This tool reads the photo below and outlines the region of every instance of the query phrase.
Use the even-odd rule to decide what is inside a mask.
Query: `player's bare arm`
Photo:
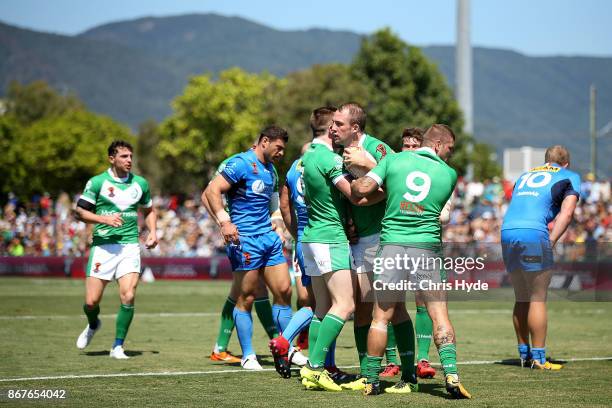
[[[105,224],[112,227],[119,227],[123,224],[123,220],[120,213],[115,213],[108,215],[100,215],[96,214],[91,210],[95,210],[95,206],[92,208],[87,209],[83,206],[90,204],[84,200],[79,200],[79,201],[75,210],[75,218],[80,221],[90,224]]]
[[[574,211],[576,207],[578,201],[578,197],[574,195],[569,196],[565,197],[562,203],[561,208],[555,219],[555,222],[552,230],[550,234],[550,241],[553,247],[555,246],[558,240],[563,234],[566,230],[572,220]]]
[[[239,233],[237,227],[232,223],[229,215],[224,208],[222,195],[228,192],[231,188],[230,183],[223,177],[217,177],[211,181],[211,182],[204,192],[206,198],[211,210],[215,215],[215,219],[220,227],[225,243],[231,243],[229,242],[239,243]]]
[[[361,197],[353,194],[351,190],[351,183],[350,178],[345,177],[336,182],[335,186],[353,205],[360,206],[367,206],[372,205],[378,203],[382,201],[387,197],[383,190],[379,188],[375,181],[374,183],[376,188],[371,192]]]
[[[350,185],[351,189],[351,193],[356,197],[361,198],[368,196],[373,193],[379,189],[379,185],[375,180],[367,176],[365,176],[358,179],[352,181]]]
[[[155,210],[153,206],[149,208],[143,208],[145,223],[149,232],[145,242],[145,246],[148,250],[156,247],[158,243],[156,228],[157,224],[157,215]]]
[[[279,205],[283,220],[293,238],[297,241],[297,222],[291,201],[289,195],[289,189],[287,185],[283,185],[280,192]]]

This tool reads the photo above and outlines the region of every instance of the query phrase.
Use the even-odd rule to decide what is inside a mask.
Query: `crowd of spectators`
[[[76,198],[62,192],[58,197],[52,197],[48,194],[33,197],[29,202],[21,202],[11,194],[0,215],[0,256],[87,256],[92,227],[73,219],[72,208]],[[223,241],[215,225],[208,216],[198,197],[154,197],[154,205],[158,213],[158,228],[159,246],[153,250],[144,250],[143,255],[150,256],[207,257],[223,251]],[[495,178],[482,182],[469,182],[459,179],[453,198],[454,207],[449,224],[443,228],[443,241],[458,243],[499,243],[502,219],[512,194],[512,183]],[[609,181],[596,181],[588,175],[582,184],[581,199],[575,213],[574,220],[560,242],[566,243],[592,243],[612,241],[612,205]]]

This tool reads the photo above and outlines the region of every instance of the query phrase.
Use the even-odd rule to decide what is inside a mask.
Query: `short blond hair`
[[[545,163],[554,163],[558,164],[562,166],[569,164],[570,160],[570,154],[566,147],[559,145],[555,145],[548,147],[545,153]]]

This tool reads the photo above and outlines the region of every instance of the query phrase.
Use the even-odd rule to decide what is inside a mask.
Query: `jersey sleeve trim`
[[[335,185],[343,179],[349,176],[349,174],[347,173],[342,173],[342,174],[336,177],[332,180],[332,183]]]
[[[369,177],[373,179],[379,186],[382,186],[383,184],[383,180],[375,173],[371,171],[365,175],[365,177]]]
[[[153,205],[153,203],[151,199],[145,204],[141,205],[141,207],[146,208],[151,208]]]
[[[94,205],[96,204],[96,201],[93,199],[83,194],[79,198],[79,200],[83,200],[88,202]]]

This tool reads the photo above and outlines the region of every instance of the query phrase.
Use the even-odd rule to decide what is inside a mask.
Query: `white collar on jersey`
[[[125,183],[129,179],[130,173],[128,173],[128,175],[126,177],[122,178],[115,176],[110,167],[108,170],[108,174],[109,174],[111,178],[117,182]]]
[[[333,151],[332,147],[330,146],[326,143],[320,140],[315,138],[312,142],[313,146],[315,144],[319,144],[323,145],[329,149],[329,150]]]
[[[359,139],[358,144],[359,147],[362,147],[366,137],[367,136],[366,133],[362,133],[362,134]]]
[[[434,156],[437,156],[436,152],[432,149],[429,147],[421,147],[415,150],[416,151],[420,151],[427,152]]]

